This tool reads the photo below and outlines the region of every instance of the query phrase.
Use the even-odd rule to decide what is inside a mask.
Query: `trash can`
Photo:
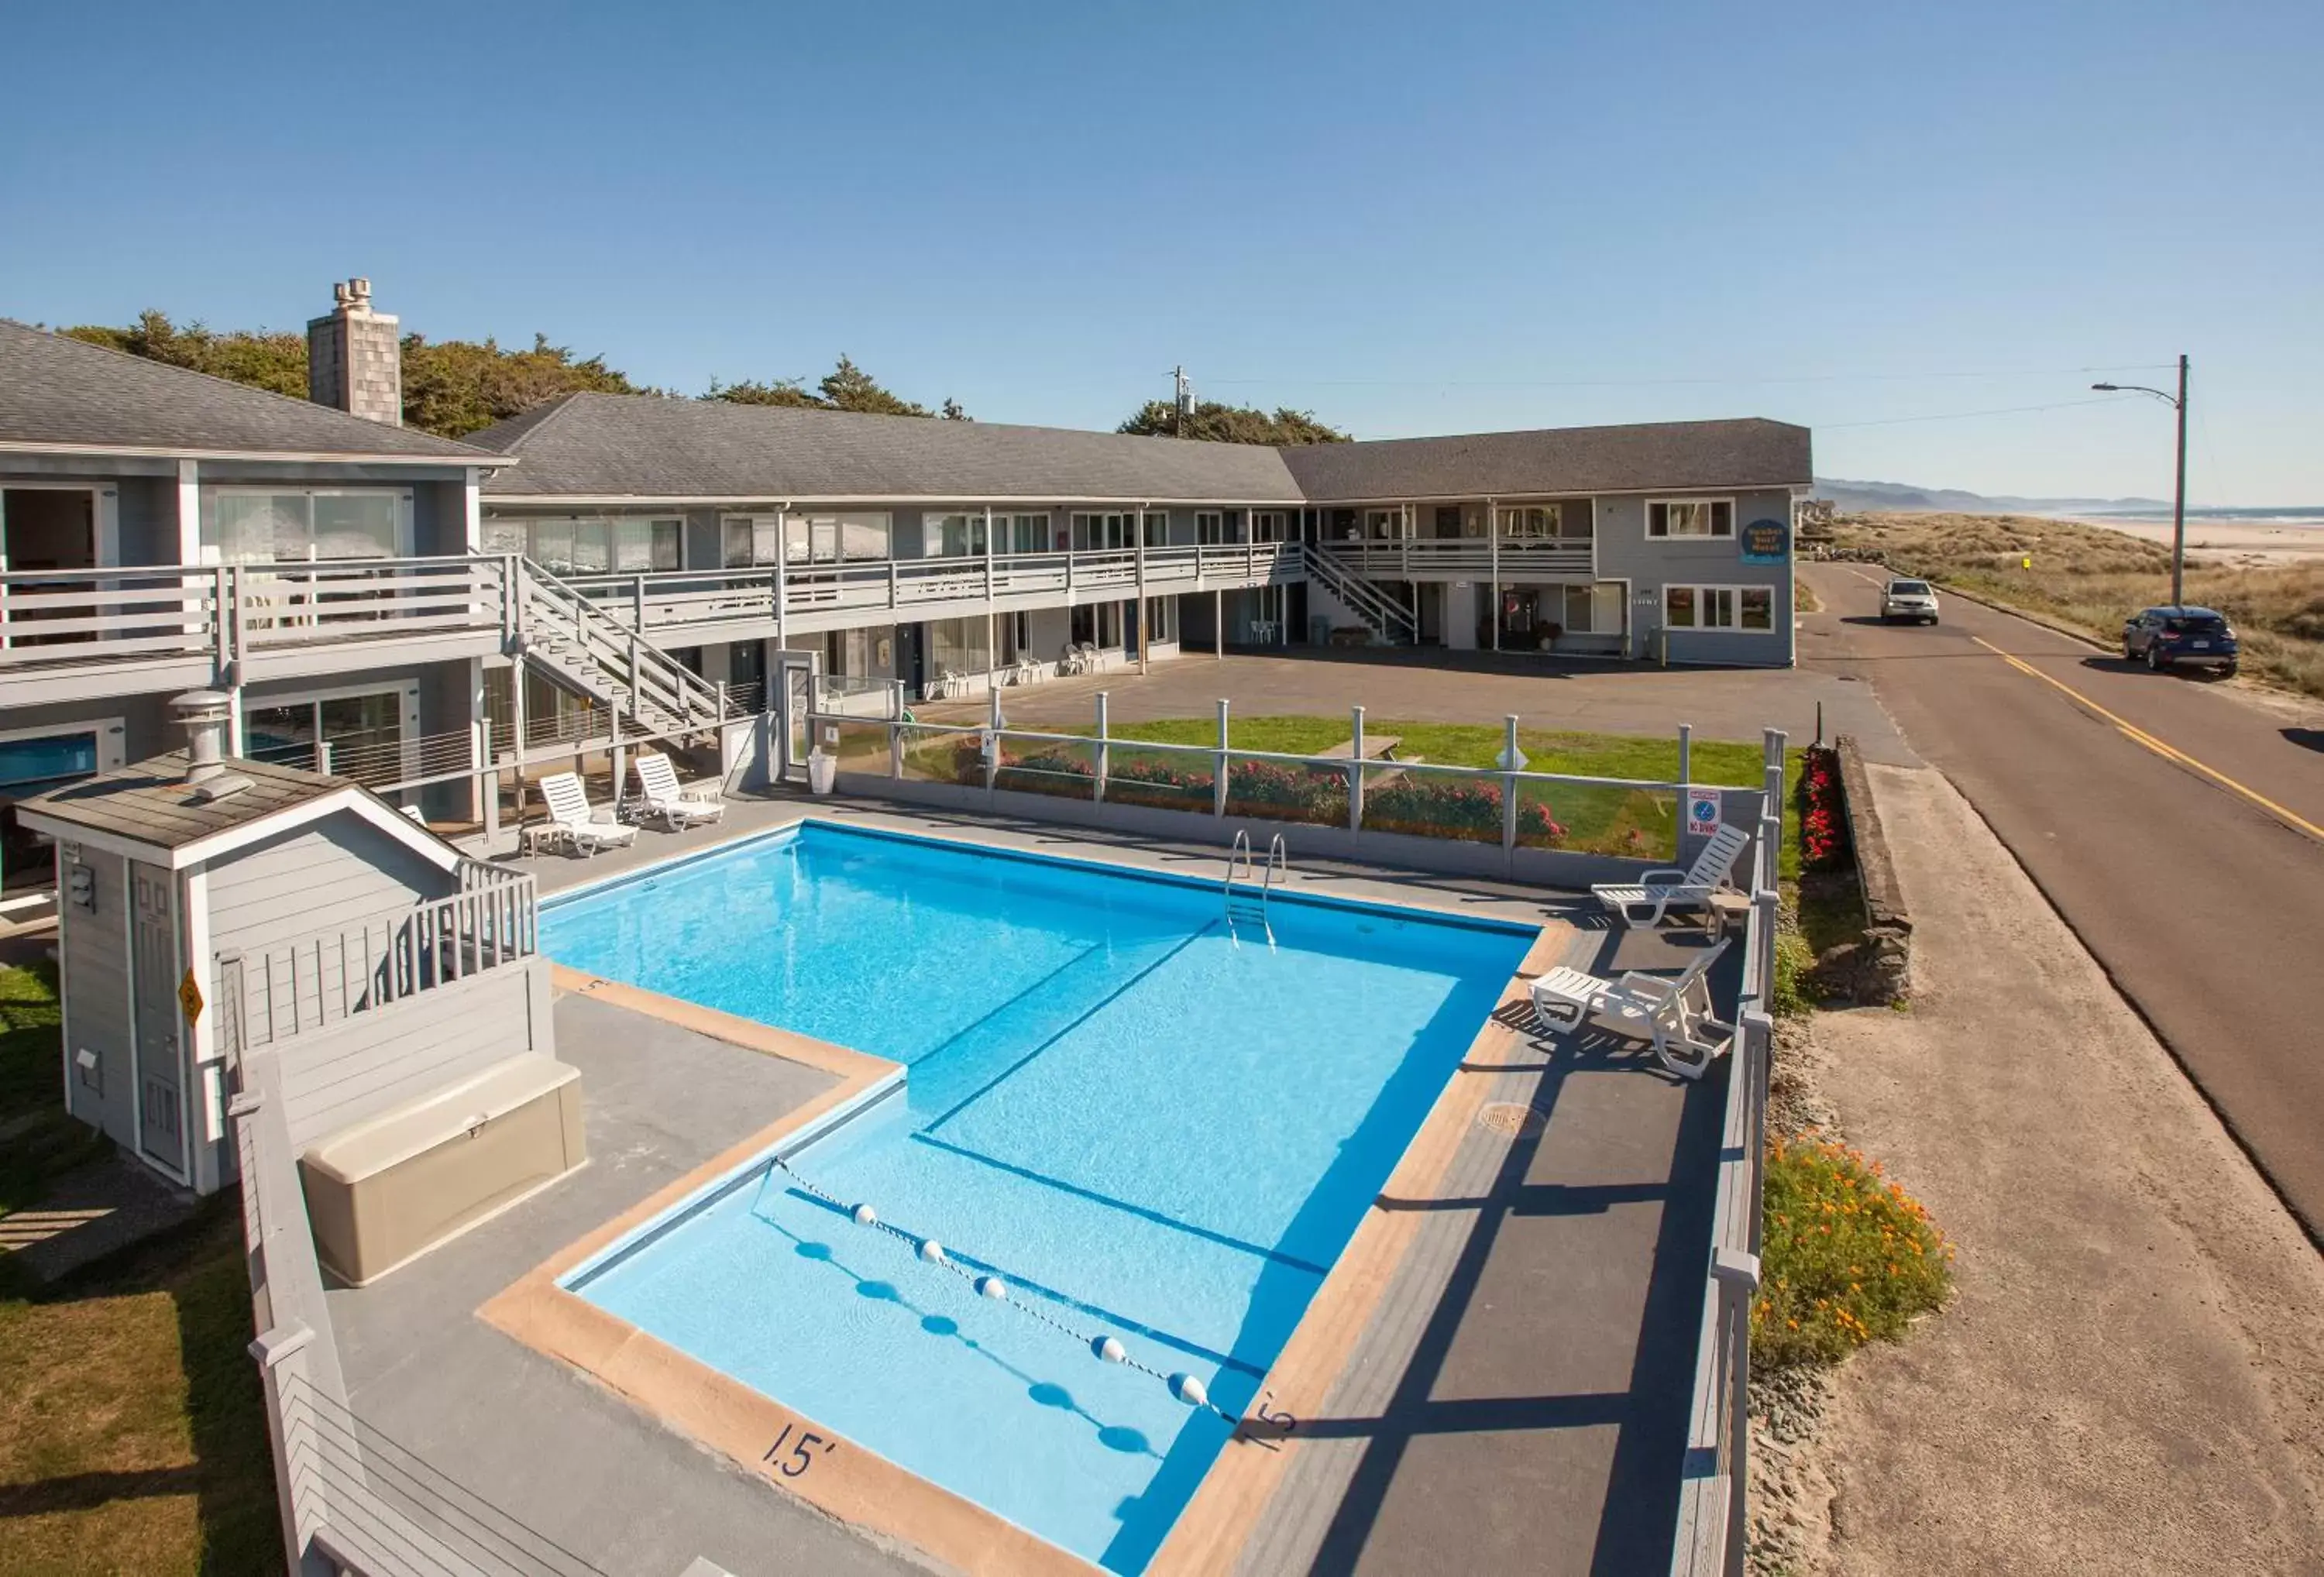
[[[818,749],[811,751],[806,760],[809,787],[812,794],[825,796],[833,793],[835,780],[836,758]]]
[[[1328,646],[1331,639],[1331,622],[1327,615],[1316,614],[1311,616],[1309,644],[1319,648]]]

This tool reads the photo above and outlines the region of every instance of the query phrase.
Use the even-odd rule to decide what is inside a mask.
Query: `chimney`
[[[250,779],[227,770],[223,752],[224,735],[231,715],[230,699],[225,693],[212,690],[194,690],[176,696],[170,704],[173,720],[187,733],[189,762],[184,780],[192,791],[188,798],[194,803],[210,803],[253,787]]]
[[[393,426],[401,426],[399,318],[373,311],[369,279],[355,278],[334,285],[335,310],[308,323],[309,401]]]

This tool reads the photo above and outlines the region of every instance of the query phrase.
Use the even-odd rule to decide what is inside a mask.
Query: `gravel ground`
[[[2236,1571],[2324,1574],[2324,1263],[2167,1055],[1969,807],[1935,771],[1875,766],[1872,773],[1917,930],[1912,1012],[1869,1010],[1818,1016],[1803,1080],[1778,1102],[1794,1117],[1828,1100],[1846,1133],[1926,1202],[1959,1250],[1952,1302],[1902,1345],[1868,1348],[1836,1372],[1828,1392],[1792,1379],[1754,1391],[1767,1412],[1755,1489],[1769,1530],[1761,1569],[1877,1574]]]

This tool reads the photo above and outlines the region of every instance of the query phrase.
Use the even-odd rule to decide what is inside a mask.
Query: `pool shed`
[[[521,1056],[556,1068],[546,962],[538,956],[531,878],[472,859],[350,779],[218,754],[226,698],[198,691],[175,703],[191,738],[189,749],[108,770],[18,805],[20,823],[57,844],[64,1092],[68,1108],[172,1181],[205,1194],[233,1180],[237,1166],[226,1120],[236,1061],[256,1053],[278,1054],[291,1139],[296,1151],[430,1097]]]

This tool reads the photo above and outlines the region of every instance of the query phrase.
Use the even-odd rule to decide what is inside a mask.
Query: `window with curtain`
[[[1144,544],[1148,547],[1163,546],[1167,544],[1169,517],[1167,511],[1147,512],[1144,516]]]
[[[887,512],[796,512],[785,517],[780,530],[784,562],[794,565],[885,558],[890,557],[891,518]],[[764,517],[762,525],[768,534],[754,551],[763,551],[766,557],[752,562],[774,563],[777,522],[774,517]]]
[[[1726,538],[1733,536],[1733,507],[1730,500],[1711,500],[1650,501],[1647,505],[1647,536],[1651,538]]]
[[[218,487],[203,490],[201,518],[201,555],[205,563],[252,563],[396,558],[410,552],[411,494],[406,490],[269,490]]]
[[[552,519],[493,521],[485,522],[484,541],[486,551],[523,553],[554,575],[675,571],[682,567],[683,521],[676,518],[614,517],[564,517]]]
[[[1175,595],[1147,599],[1148,640],[1151,642],[1175,641],[1180,639],[1178,600]]]
[[[930,621],[927,624],[927,661],[930,672],[947,671],[964,675],[985,672],[992,667],[986,621],[982,615],[958,619]]]
[[[1505,508],[1501,512],[1504,539],[1517,540],[1545,540],[1556,538],[1561,531],[1562,508],[1556,504]]]
[[[927,557],[981,557],[985,551],[985,521],[982,512],[940,515],[930,514],[923,516],[923,551]],[[996,530],[1003,518],[996,516]]]
[[[1024,553],[1047,551],[1052,547],[1049,537],[1051,519],[1047,512],[1035,513],[1018,513],[1009,517],[1006,540],[1011,552]],[[996,516],[996,531],[1001,530],[1001,517]]]

